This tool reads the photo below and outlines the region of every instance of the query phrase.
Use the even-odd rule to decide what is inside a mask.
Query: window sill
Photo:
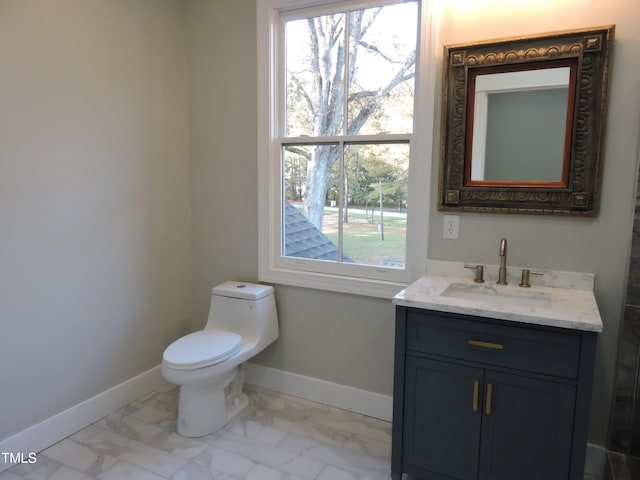
[[[403,289],[407,287],[406,283],[386,281],[310,272],[285,269],[270,268],[265,272],[261,271],[259,275],[259,280],[264,282],[292,286],[351,294],[386,299],[390,299]]]

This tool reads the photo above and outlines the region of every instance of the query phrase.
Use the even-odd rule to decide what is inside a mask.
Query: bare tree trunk
[[[382,182],[380,179],[379,184],[379,192],[380,214],[380,226],[381,240],[384,241],[384,226],[383,205],[383,201],[382,186]]]
[[[304,198],[303,211],[308,220],[320,231],[322,232],[324,208],[326,198],[326,194],[331,177],[329,170],[335,159],[331,159],[336,155],[331,153],[332,147],[325,145],[319,145],[315,150],[311,160],[308,162],[307,173],[307,187]],[[334,146],[333,150],[336,150]]]

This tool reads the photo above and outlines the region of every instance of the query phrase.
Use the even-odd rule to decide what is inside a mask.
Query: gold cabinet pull
[[[478,407],[479,387],[479,381],[474,379],[473,403],[472,409],[474,413],[478,411]]]
[[[490,384],[487,384],[487,389],[486,406],[485,411],[486,415],[490,415],[491,413],[492,393],[492,384],[488,383]]]
[[[482,341],[472,340],[468,340],[468,344],[472,346],[487,348],[499,350],[503,350],[505,348],[502,344],[486,342]]]

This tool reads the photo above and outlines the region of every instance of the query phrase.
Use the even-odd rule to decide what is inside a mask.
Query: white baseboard
[[[165,382],[161,374],[159,365],[112,388],[55,415],[12,436],[0,441],[0,452],[22,453],[25,457],[32,452],[39,452],[68,436],[100,419],[145,394],[159,387]],[[3,456],[0,460],[0,473],[13,465],[13,463],[5,462]]]
[[[246,383],[260,387],[299,397],[388,421],[392,420],[393,397],[305,376],[252,363],[246,363],[245,378]]]
[[[606,449],[601,446],[593,444],[587,444],[586,460],[585,465],[585,473],[602,478],[605,468],[606,458]]]

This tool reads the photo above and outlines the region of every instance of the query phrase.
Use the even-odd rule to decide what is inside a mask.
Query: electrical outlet
[[[443,238],[448,239],[458,239],[459,235],[459,216],[453,215],[444,215]]]

